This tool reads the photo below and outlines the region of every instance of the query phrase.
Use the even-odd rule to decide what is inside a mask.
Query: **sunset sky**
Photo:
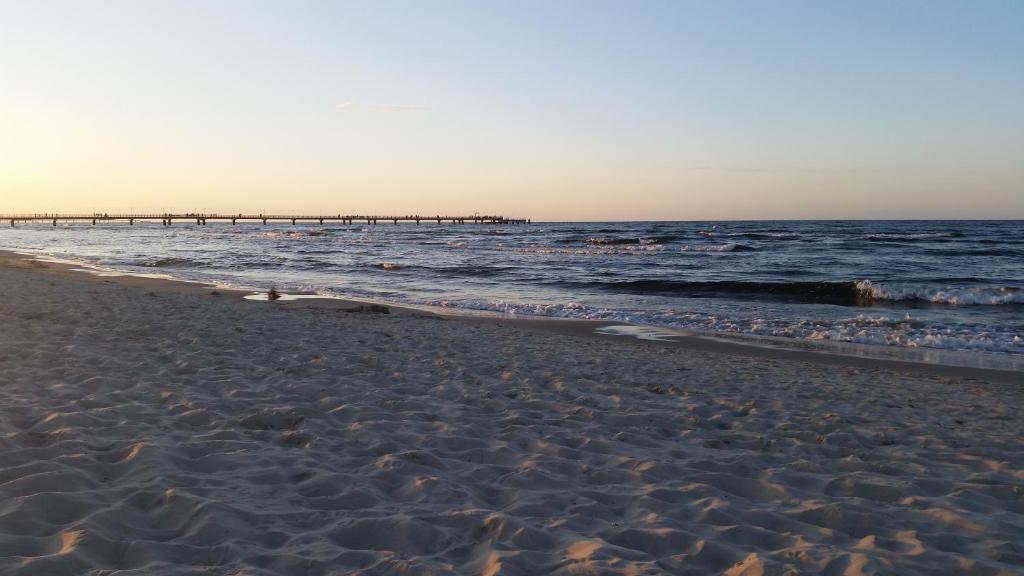
[[[1024,1],[1004,1],[550,2],[370,2],[209,2],[0,0],[0,212],[159,210],[343,212],[490,212],[548,220],[850,218],[1024,218]]]

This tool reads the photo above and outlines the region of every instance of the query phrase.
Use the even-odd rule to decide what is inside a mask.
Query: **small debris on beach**
[[[268,292],[267,294],[268,300],[272,301],[277,300],[281,298],[281,295],[277,292],[275,288],[271,288]]]

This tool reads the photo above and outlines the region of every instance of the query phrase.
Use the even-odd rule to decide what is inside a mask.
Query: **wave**
[[[777,298],[810,302],[859,303],[864,296],[855,282],[758,282],[736,281],[682,281],[660,280],[633,280],[595,283],[589,286],[620,292],[675,295],[695,297],[718,297],[726,295],[742,295],[758,297]]]
[[[1010,305],[1024,304],[1024,290],[1014,287],[1002,287],[942,288],[923,286],[911,286],[898,288],[882,286],[867,280],[843,282],[760,282],[738,281],[678,281],[649,279],[605,282],[569,283],[574,288],[595,288],[617,292],[682,296],[700,298],[740,296],[808,303],[827,303],[851,306],[870,306],[886,302],[925,303],[954,306]]]
[[[726,243],[728,244],[710,245],[683,246],[680,250],[687,252],[744,252],[755,251],[756,249],[750,246],[736,243]]]
[[[259,235],[266,238],[277,238],[297,240],[305,239],[309,236],[306,231],[292,230],[285,230],[273,229],[259,232]]]
[[[167,257],[153,260],[144,260],[135,262],[132,264],[144,267],[163,268],[185,268],[204,267],[206,263],[185,258]]]
[[[913,233],[906,234],[894,233],[877,233],[865,235],[863,238],[868,241],[891,242],[909,242],[927,240],[933,240],[953,238],[963,238],[963,233],[955,231],[943,232]]]
[[[889,287],[876,284],[868,280],[856,282],[857,290],[861,292],[869,299],[879,301],[892,301],[923,302],[955,306],[988,306],[1024,304],[1024,291],[1019,287],[985,287],[941,288],[921,286],[903,286]]]
[[[518,269],[516,266],[454,266],[432,269],[435,271],[442,274],[453,276],[488,277],[502,275]]]
[[[523,254],[582,256],[631,256],[660,253],[664,251],[665,245],[659,245],[631,244],[629,245],[577,247],[558,247],[541,245],[518,247],[508,247],[500,246],[495,249],[499,251],[508,251]]]
[[[396,271],[401,270],[407,273],[416,274],[426,277],[433,275],[440,275],[454,277],[486,277],[502,275],[520,268],[513,266],[457,266],[435,267],[412,264],[408,265],[392,262],[381,262],[370,264],[363,264],[358,267],[381,269],[387,271]]]
[[[585,240],[585,243],[597,245],[614,245],[637,244],[641,243],[639,238],[616,238],[592,237]]]
[[[999,238],[982,238],[974,240],[975,243],[982,244],[997,244],[1001,245],[1008,244],[1024,244],[1024,238],[1001,237]]]
[[[633,244],[642,245],[658,245],[670,242],[679,239],[679,235],[658,235],[660,236],[637,237],[621,237],[617,238],[599,237],[590,237],[585,240],[586,243],[596,245],[629,245]],[[575,240],[566,239],[562,242],[571,242]]]
[[[927,254],[935,256],[1024,256],[1024,251],[1016,249],[1008,248],[972,249],[960,249],[952,248],[950,249],[928,249],[924,250]]]
[[[781,232],[739,232],[737,233],[733,233],[725,234],[725,236],[733,238],[744,238],[760,240],[798,240],[803,238],[800,234]]]

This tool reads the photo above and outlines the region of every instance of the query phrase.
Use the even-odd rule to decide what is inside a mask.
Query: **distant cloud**
[[[342,109],[348,109],[352,107],[353,107],[354,103],[351,101],[344,101],[337,104],[335,108]]]

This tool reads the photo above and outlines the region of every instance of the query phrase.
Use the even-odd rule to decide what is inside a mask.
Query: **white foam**
[[[696,245],[694,246],[688,245],[681,247],[681,251],[688,252],[690,251],[695,252],[732,252],[741,249],[741,245],[736,243],[725,243],[727,244],[711,245]]]
[[[878,300],[898,301],[903,300],[919,300],[942,304],[962,306],[1020,304],[1024,303],[1024,289],[1004,287],[940,288],[917,286],[895,287],[889,287],[876,284],[868,280],[863,280],[856,283],[857,290],[871,299]]]
[[[620,245],[593,245],[583,248],[560,248],[548,246],[539,246],[519,247],[508,249],[514,252],[531,254],[554,255],[595,256],[620,255],[634,255],[664,251],[666,244],[622,244]]]

